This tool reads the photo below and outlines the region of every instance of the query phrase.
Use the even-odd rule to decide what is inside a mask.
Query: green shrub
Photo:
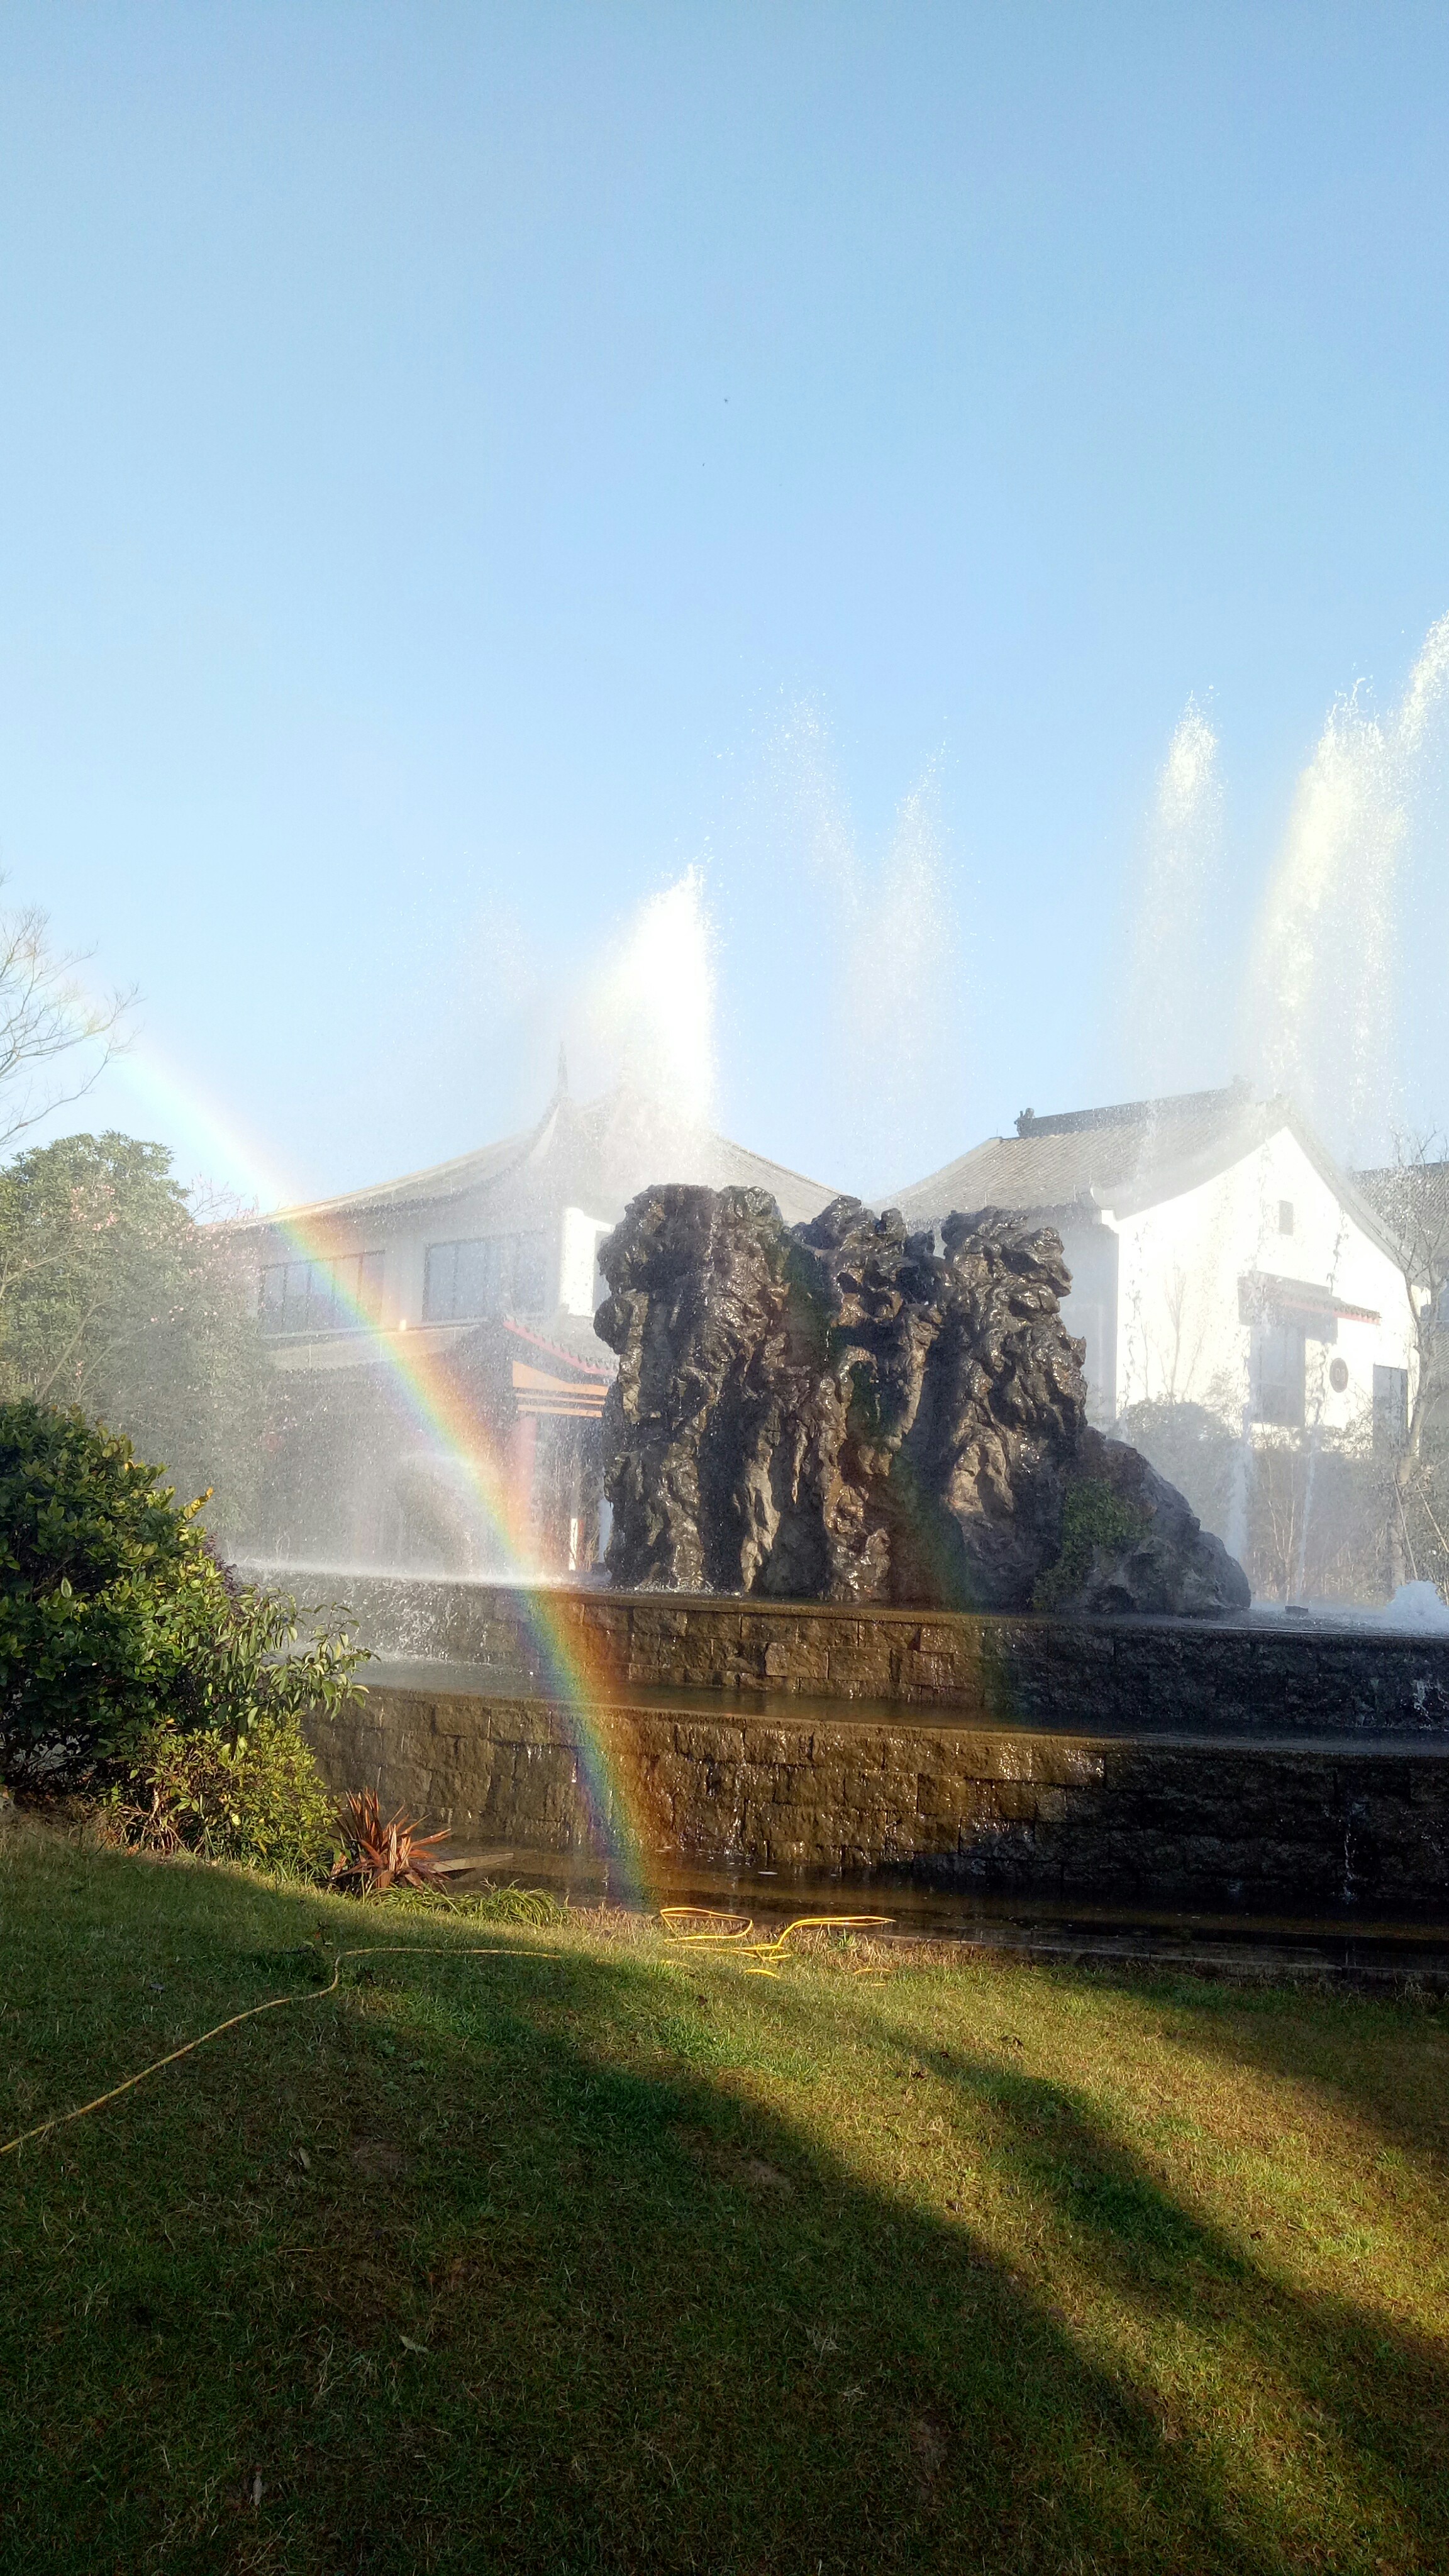
[[[21,1777],[107,1786],[131,1803],[161,1788],[194,1823],[181,1837],[211,1849],[246,1807],[251,1857],[291,1839],[298,1850],[315,1848],[320,1785],[300,1731],[305,1713],[335,1711],[356,1693],[355,1668],[363,1658],[331,1614],[299,1610],[294,1601],[238,1585],[216,1558],[197,1522],[198,1503],[179,1507],[157,1470],[136,1459],[127,1440],[68,1412],[23,1399],[0,1406],[0,1759]],[[224,1780],[246,1785],[229,1806],[221,1791]],[[300,1802],[290,1824],[280,1822],[288,1796]]]
[[[128,1440],[87,1423],[81,1415],[23,1399],[0,1406],[0,1729],[7,1758],[25,1768],[70,1768],[91,1754],[111,1752],[171,1701],[179,1676],[177,1613],[189,1590],[204,1584],[205,1549],[192,1514],[178,1508],[156,1472],[135,1459]]]
[[[1080,1478],[1069,1484],[1064,1500],[1062,1546],[1058,1560],[1037,1578],[1032,1597],[1035,1609],[1051,1611],[1076,1598],[1084,1586],[1098,1549],[1112,1555],[1133,1544],[1148,1527],[1148,1515],[1139,1507],[1123,1500],[1105,1479]]]
[[[340,1609],[301,1608],[292,1597],[238,1584],[202,1539],[195,1573],[180,1587],[172,1616],[178,1659],[166,1712],[183,1730],[218,1728],[229,1735],[251,1731],[264,1719],[295,1724],[311,1712],[334,1714],[361,1693],[354,1674],[368,1652],[348,1639]]]
[[[340,1846],[336,1809],[296,1715],[259,1715],[250,1726],[229,1735],[214,1725],[190,1732],[161,1721],[143,1735],[109,1793],[106,1811],[125,1839],[158,1851],[189,1849],[205,1859],[236,1861],[299,1877],[326,1876]]]

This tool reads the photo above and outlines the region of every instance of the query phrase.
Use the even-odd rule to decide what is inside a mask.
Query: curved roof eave
[[[1215,1180],[1246,1154],[1259,1150],[1281,1131],[1289,1133],[1321,1179],[1369,1239],[1402,1271],[1402,1254],[1391,1233],[1357,1187],[1348,1171],[1338,1164],[1288,1100],[1280,1096],[1253,1109],[1236,1135],[1227,1135],[1213,1148],[1153,1174],[1150,1184],[1118,1191],[1103,1200],[1114,1216],[1135,1214]]]
[[[1278,1099],[1246,1107],[1237,1123],[1199,1151],[1161,1162],[1150,1174],[1120,1187],[1102,1186],[1101,1201],[1115,1215],[1133,1215],[1210,1183],[1269,1141],[1272,1136],[1293,1122],[1286,1102]]]
[[[243,1235],[291,1225],[303,1226],[367,1212],[396,1213],[458,1197],[481,1184],[496,1182],[545,1158],[554,1141],[564,1103],[557,1096],[534,1125],[497,1143],[387,1182],[330,1198],[221,1221],[230,1231]],[[724,1163],[733,1160],[741,1169],[717,1185],[757,1186],[806,1204],[814,1214],[838,1194],[829,1187],[719,1135],[712,1134],[708,1142]],[[579,1125],[601,1116],[625,1088],[621,1087],[588,1105],[569,1104]]]
[[[456,1196],[482,1181],[495,1179],[526,1162],[543,1141],[543,1132],[555,1113],[552,1106],[535,1127],[481,1149],[394,1180],[324,1200],[288,1206],[224,1222],[237,1232],[256,1231],[279,1225],[309,1222],[371,1209],[401,1209],[414,1204]]]

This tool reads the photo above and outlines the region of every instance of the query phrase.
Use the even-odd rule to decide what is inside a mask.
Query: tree
[[[51,949],[46,915],[33,907],[0,914],[0,1153],[53,1110],[73,1102],[89,1089],[123,1041],[124,1018],[133,996],[116,993],[99,1003],[85,994],[75,976],[82,959]]]
[[[190,1497],[215,1488],[212,1526],[233,1532],[244,1523],[253,1495],[270,1376],[255,1309],[255,1282],[224,1230],[198,1225],[162,1146],[110,1133],[75,1136],[22,1153],[0,1173],[0,1398],[28,1397],[60,1407],[76,1406],[132,1437],[144,1454],[162,1459],[177,1490]]]
[[[1407,1407],[1401,1423],[1377,1425],[1378,1437],[1391,1440],[1383,1486],[1385,1563],[1389,1589],[1395,1591],[1408,1575],[1435,1570],[1441,1583],[1449,1573],[1449,1527],[1439,1474],[1445,1442],[1446,1325],[1449,1321],[1449,1139],[1425,1132],[1396,1135],[1393,1163],[1358,1175],[1359,1184],[1392,1236],[1414,1319],[1415,1346]]]

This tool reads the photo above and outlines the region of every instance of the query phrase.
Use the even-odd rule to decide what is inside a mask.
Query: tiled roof
[[[1403,1164],[1360,1170],[1352,1176],[1361,1193],[1391,1224],[1406,1205],[1449,1210],[1449,1161],[1407,1162]]]
[[[329,1219],[434,1205],[514,1177],[554,1199],[575,1203],[600,1217],[621,1215],[628,1200],[653,1182],[679,1180],[765,1189],[776,1198],[787,1223],[815,1216],[837,1193],[714,1133],[688,1127],[642,1095],[624,1086],[585,1105],[561,1095],[533,1128],[444,1163],[363,1190],[282,1213],[294,1221]],[[243,1220],[238,1232],[275,1222],[274,1218]]]
[[[1188,1184],[1199,1167],[1221,1168],[1255,1146],[1285,1118],[1284,1104],[1256,1104],[1244,1085],[1217,1090],[1040,1117],[1025,1111],[1017,1136],[991,1138],[942,1169],[891,1197],[908,1220],[920,1223],[989,1205],[1025,1212],[1061,1212],[1078,1205],[1148,1204]]]
[[[936,1173],[896,1194],[891,1202],[915,1226],[989,1206],[1062,1222],[1075,1210],[1109,1209],[1118,1216],[1140,1211],[1210,1180],[1285,1128],[1368,1237],[1398,1264],[1403,1250],[1381,1191],[1373,1186],[1388,1175],[1350,1175],[1337,1166],[1283,1097],[1258,1102],[1244,1083],[1220,1089],[1047,1116],[1023,1113],[1017,1136],[990,1139]]]
[[[1441,1283],[1449,1266],[1449,1161],[1417,1160],[1410,1156],[1404,1163],[1356,1172],[1353,1177],[1357,1190],[1402,1249],[1402,1257],[1424,1284]]]

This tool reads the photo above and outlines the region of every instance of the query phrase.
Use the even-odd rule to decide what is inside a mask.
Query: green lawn
[[[542,1934],[370,1909],[218,1871],[160,1865],[11,1832],[0,1845],[0,2134],[87,2097],[230,2010],[322,1977],[322,1944],[393,1938],[419,1951],[351,1965],[336,1995],[246,2024],[97,2114],[3,2160],[4,2569],[337,2571],[681,2569],[820,2576],[831,2570],[1428,2570],[1449,2567],[1449,2372],[1445,2168],[1449,2019],[1444,2010],[985,1964],[901,1964],[874,1981],[841,1944],[767,1982],[734,1961],[672,1951],[656,1930],[578,1921]],[[427,1955],[472,1939],[504,1943],[503,1957]]]

